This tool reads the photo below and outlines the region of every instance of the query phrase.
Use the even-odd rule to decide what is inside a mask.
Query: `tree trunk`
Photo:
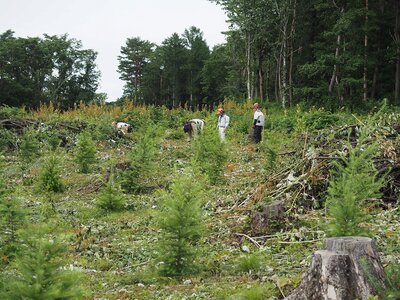
[[[290,41],[290,55],[288,79],[289,81],[289,92],[288,97],[289,95],[289,101],[288,105],[292,107],[293,99],[293,67],[294,51],[293,42],[295,34],[296,16],[297,4],[297,0],[294,0],[293,7],[293,14],[291,26]]]
[[[399,2],[395,0],[395,16],[396,14],[395,25],[394,38],[396,47],[397,59],[396,63],[395,80],[395,94],[394,92],[395,103],[398,104],[399,103],[400,83],[400,33],[399,6]]]
[[[251,68],[250,64],[251,60],[250,61],[251,56],[250,41],[250,34],[247,34],[246,39],[247,43],[246,48],[246,54],[247,62],[246,66],[247,80],[247,85],[246,83],[247,89],[247,97],[248,99],[252,99],[251,90]]]
[[[275,98],[278,103],[280,99],[279,100],[280,83],[280,61],[278,57],[275,57],[276,62],[275,75]]]
[[[377,82],[378,70],[378,66],[376,65],[375,64],[374,71],[372,79],[371,94],[371,98],[374,99],[375,99],[376,91]]]
[[[281,73],[281,79],[282,83],[281,88],[281,104],[282,108],[286,108],[287,100],[287,72],[288,74],[287,67],[287,59],[288,55],[287,54],[288,49],[287,42],[288,44],[287,28],[287,24],[288,20],[287,17],[285,17],[283,26],[282,31],[282,41],[281,58],[282,64]]]
[[[334,85],[337,80],[337,63],[335,63],[333,67],[333,70],[329,86],[329,89],[328,87],[329,94],[332,94]],[[337,44],[335,52],[335,58],[336,62],[339,56],[339,49],[341,41],[341,37],[339,34],[337,37]]]
[[[367,82],[367,61],[368,57],[367,53],[368,41],[368,36],[367,32],[365,32],[364,39],[364,63],[363,82],[363,99],[365,103],[367,100],[367,93],[368,89]],[[368,0],[365,0],[365,7],[366,11],[365,20],[365,26],[367,29],[368,23],[368,11],[369,7],[368,6]]]
[[[304,276],[299,286],[286,300],[318,300],[322,299],[331,300],[355,300],[353,299],[367,300],[370,295],[375,295],[380,291],[385,289],[385,275],[375,244],[372,239],[364,237],[339,237],[335,238],[328,238],[325,242],[325,246],[326,250],[319,250],[314,253],[313,259],[310,268]]]
[[[259,95],[260,99],[264,100],[264,76],[262,68],[262,64],[260,61],[259,66],[258,73],[259,89]]]
[[[287,47],[286,42],[287,44],[286,37],[285,35],[284,38],[283,42],[282,61],[282,74],[281,78],[282,78],[281,98],[281,104],[282,108],[286,108],[286,104],[287,100],[286,101],[287,85],[287,59],[286,55]],[[286,36],[286,29],[285,27],[285,33],[284,33]]]

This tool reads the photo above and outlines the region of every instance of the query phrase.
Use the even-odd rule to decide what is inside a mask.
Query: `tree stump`
[[[261,212],[258,211],[253,213],[251,220],[251,230],[254,235],[264,234],[268,234],[273,232],[279,226],[282,221],[284,217],[284,209],[282,201],[275,201],[263,207]]]
[[[325,250],[319,250],[314,253],[312,262],[310,268],[303,277],[299,286],[286,300],[315,300],[319,299],[330,300],[352,300],[356,299],[367,300],[369,295],[375,295],[381,290],[385,290],[385,276],[383,268],[373,240],[365,237],[339,237],[335,238],[328,238],[325,242]]]

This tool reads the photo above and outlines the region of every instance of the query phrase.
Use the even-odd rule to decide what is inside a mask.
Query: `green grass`
[[[104,186],[106,171],[111,165],[121,164],[129,160],[129,154],[140,135],[136,131],[127,137],[117,138],[102,127],[101,140],[96,140],[96,159],[87,174],[80,173],[78,165],[74,161],[74,143],[67,143],[67,147],[59,148],[61,175],[65,187],[63,192],[57,194],[54,199],[55,213],[49,206],[36,184],[42,157],[35,158],[27,164],[16,150],[6,152],[1,174],[24,202],[24,207],[29,210],[29,221],[33,223],[50,217],[71,235],[66,256],[69,263],[84,274],[83,284],[92,294],[93,299],[243,299],[268,299],[281,296],[277,283],[286,295],[297,285],[303,273],[308,269],[313,252],[323,247],[322,224],[325,218],[323,209],[316,210],[310,209],[312,200],[310,194],[323,204],[324,191],[314,191],[311,178],[305,176],[301,185],[289,188],[283,193],[278,192],[279,185],[285,182],[288,170],[296,168],[309,146],[322,147],[318,140],[311,137],[329,135],[331,128],[341,124],[332,124],[335,118],[322,113],[325,119],[312,118],[310,113],[307,137],[301,130],[300,114],[294,110],[284,112],[274,107],[268,113],[271,126],[264,131],[263,146],[274,149],[274,164],[270,164],[271,153],[259,151],[246,139],[246,123],[251,126],[251,115],[245,107],[230,107],[231,122],[237,122],[227,134],[227,145],[228,159],[215,183],[207,185],[202,205],[205,229],[198,245],[201,255],[195,258],[197,265],[201,266],[197,273],[183,278],[169,278],[160,276],[157,248],[159,233],[156,220],[160,205],[159,191],[169,187],[176,174],[191,166],[193,155],[193,146],[182,132],[180,123],[192,116],[190,112],[167,111],[123,112],[127,116],[140,120],[135,126],[141,126],[150,115],[161,113],[162,122],[157,132],[160,136],[155,167],[142,183],[149,188],[136,192],[123,194],[125,206],[119,211],[105,213],[96,206],[96,199]],[[260,208],[270,200],[286,199],[291,208],[278,232],[267,237],[254,237],[259,244],[260,248],[240,233],[252,237],[249,212]],[[400,257],[397,239],[400,229],[398,219],[389,211],[380,211],[376,217],[379,222],[368,224],[375,233],[385,260],[387,255],[395,259]],[[214,127],[215,115],[202,111],[207,126]],[[315,169],[312,179],[324,180],[325,171],[322,167],[320,173]],[[70,132],[64,128],[62,135],[75,140],[76,132]],[[296,170],[295,176],[310,169],[310,164]],[[3,263],[1,272],[9,272],[11,267]],[[340,120],[355,120],[351,115],[340,116]],[[306,234],[299,236],[300,227],[307,228]],[[250,253],[243,253],[243,244],[250,248]],[[104,114],[105,121],[99,121],[103,126],[110,117]],[[329,124],[330,128],[324,131],[322,124]],[[60,120],[68,120],[66,116],[59,116]],[[198,180],[205,181],[201,174]]]

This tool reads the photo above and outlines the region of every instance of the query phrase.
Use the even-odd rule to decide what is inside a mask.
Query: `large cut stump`
[[[315,300],[319,299],[330,300],[352,300],[356,299],[367,300],[369,295],[376,295],[379,290],[384,290],[385,286],[385,276],[383,268],[373,240],[365,237],[339,237],[335,238],[328,238],[325,242],[325,250],[319,250],[314,253],[312,262],[310,268],[304,276],[299,286],[286,300]]]

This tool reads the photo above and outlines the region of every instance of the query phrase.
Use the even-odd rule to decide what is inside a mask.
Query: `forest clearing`
[[[373,238],[386,275],[384,290],[377,288],[371,299],[399,299],[400,269],[400,133],[400,115],[396,109],[385,104],[360,114],[347,111],[330,112],[320,108],[305,108],[300,105],[286,110],[269,103],[261,105],[267,117],[262,142],[256,146],[250,138],[252,119],[251,102],[236,103],[228,100],[222,103],[231,120],[224,144],[218,139],[216,110],[191,111],[187,109],[134,105],[128,100],[122,105],[81,105],[61,113],[50,104],[31,111],[3,106],[0,110],[0,142],[1,152],[0,203],[1,299],[182,299],[283,299],[293,292],[310,266],[314,252],[323,249],[327,237],[360,235]],[[191,118],[205,119],[204,133],[189,142],[182,125]],[[121,135],[110,124],[116,120],[132,124],[132,132]],[[336,209],[335,198],[343,204],[355,200],[353,210]],[[342,177],[353,164],[359,163],[350,177]],[[341,222],[355,216],[351,223]],[[349,214],[346,218],[336,211]]]

